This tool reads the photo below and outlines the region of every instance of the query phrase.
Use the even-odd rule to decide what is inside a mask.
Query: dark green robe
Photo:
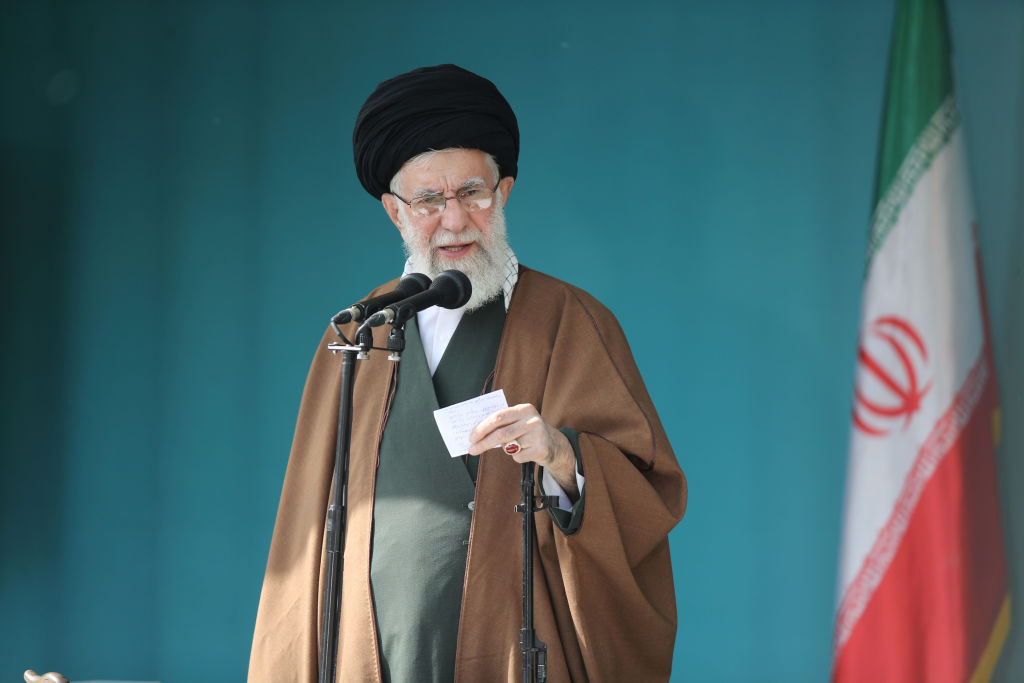
[[[505,318],[504,304],[499,299],[463,317],[431,378],[416,322],[411,320],[406,329],[406,346],[398,370],[396,393],[381,442],[374,511],[371,581],[380,642],[383,678],[386,683],[450,683],[453,679],[466,558],[475,490],[476,457],[450,457],[434,421],[433,411],[482,394],[492,372]]]

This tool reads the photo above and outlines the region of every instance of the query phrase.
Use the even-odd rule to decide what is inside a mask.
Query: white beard
[[[412,272],[420,272],[433,279],[443,271],[454,266],[466,274],[472,284],[472,295],[464,308],[466,312],[474,311],[503,293],[506,254],[509,249],[506,236],[506,225],[500,193],[495,195],[495,203],[492,213],[489,234],[473,229],[468,229],[455,233],[445,230],[436,230],[429,244],[411,241],[406,236],[418,236],[418,230],[402,206],[399,210],[399,219],[401,223],[405,251],[411,262]],[[462,243],[474,240],[479,248],[471,255],[460,259],[456,263],[436,255],[436,250],[443,246]]]

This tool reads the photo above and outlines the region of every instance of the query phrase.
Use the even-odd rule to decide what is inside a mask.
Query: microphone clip
[[[369,352],[372,348],[373,340],[372,330],[364,324],[357,330],[355,343],[361,349],[356,357],[359,360],[367,360],[369,357]]]
[[[391,352],[388,356],[388,361],[399,362],[401,359],[401,355],[405,347],[405,342],[404,323],[400,323],[392,326],[387,342],[387,350]]]

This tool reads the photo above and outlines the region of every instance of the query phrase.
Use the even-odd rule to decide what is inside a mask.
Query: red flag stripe
[[[999,623],[1008,592],[993,453],[992,417],[998,406],[995,383],[986,380],[982,394],[965,425],[953,441],[937,440],[935,444],[948,444],[911,509],[903,534],[885,567],[877,570],[881,578],[867,597],[842,646],[837,651],[834,679],[837,683],[869,681],[875,683],[920,681],[930,683],[961,683],[977,673],[989,657],[997,657],[1001,643]],[[963,413],[970,401],[956,401],[944,417]],[[987,368],[988,355],[982,352],[983,367]]]
[[[835,646],[836,652],[843,647],[860,618],[898,549],[907,528],[910,518],[927,483],[968,422],[991,375],[986,350],[982,351],[950,406],[938,421],[919,451],[886,524],[881,531],[858,573],[843,595],[836,618]]]

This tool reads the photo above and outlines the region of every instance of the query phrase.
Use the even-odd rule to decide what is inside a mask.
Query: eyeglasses
[[[434,194],[421,196],[409,201],[394,193],[391,193],[404,203],[409,205],[414,215],[423,218],[440,216],[444,211],[449,200],[454,199],[458,201],[466,211],[470,213],[485,210],[491,207],[500,180],[491,190],[485,186],[474,186],[463,188],[456,192],[454,197],[447,197],[441,194]]]

